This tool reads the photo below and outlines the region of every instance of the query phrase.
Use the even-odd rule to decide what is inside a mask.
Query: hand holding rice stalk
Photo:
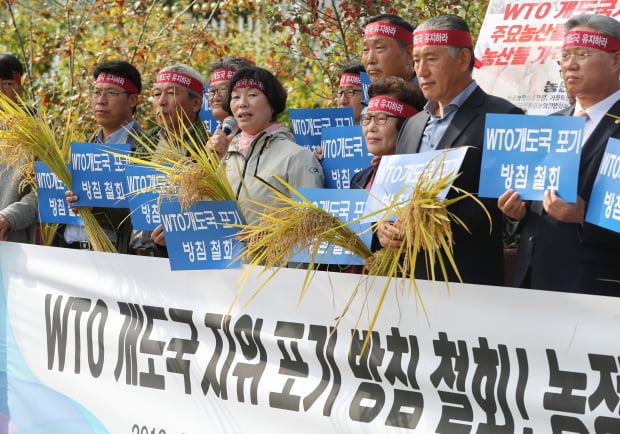
[[[21,173],[25,171],[32,170],[30,178],[34,189],[34,169],[29,168],[36,158],[45,163],[54,174],[67,186],[71,186],[71,175],[67,165],[70,149],[70,144],[73,139],[73,129],[75,117],[69,108],[64,132],[61,141],[57,139],[46,118],[46,113],[44,109],[37,113],[29,111],[2,94],[0,99],[0,155],[7,164],[18,166]],[[83,222],[89,240],[96,251],[112,252],[116,251],[114,246],[106,235],[90,209],[83,206],[80,210],[80,216]]]
[[[479,200],[470,193],[451,186],[458,175],[453,173],[443,174],[443,163],[446,157],[444,152],[438,164],[431,160],[412,191],[411,197],[403,201],[386,204],[385,208],[355,220],[366,220],[375,214],[386,213],[379,223],[396,217],[403,229],[404,241],[397,250],[382,249],[374,254],[351,229],[349,225],[314,205],[283,180],[278,178],[298,201],[274,189],[275,201],[271,204],[261,204],[264,208],[257,224],[246,225],[241,233],[240,240],[246,242],[245,252],[249,259],[249,265],[242,280],[242,289],[257,265],[266,267],[258,274],[259,278],[270,269],[272,273],[250,298],[250,302],[275,274],[292,259],[299,249],[310,249],[311,259],[301,290],[300,299],[305,295],[318,254],[321,243],[343,247],[364,259],[369,276],[388,276],[371,321],[369,331],[373,328],[392,279],[399,276],[408,277],[409,288],[413,288],[417,299],[423,304],[415,279],[415,271],[419,253],[423,254],[433,280],[435,280],[434,266],[438,263],[447,286],[447,266],[451,267],[461,279],[452,255],[453,247],[452,221],[466,228],[464,223],[447,209],[450,205],[469,197],[475,200],[485,211],[490,222],[492,218]],[[458,193],[457,197],[445,200],[437,199],[440,193],[450,187]]]
[[[393,204],[378,224],[396,218],[402,230],[403,241],[397,250],[382,248],[370,259],[369,274],[378,274],[372,270],[387,270],[388,284],[384,287],[370,324],[370,331],[374,327],[381,307],[387,293],[389,281],[400,274],[409,284],[409,289],[413,288],[416,299],[424,311],[424,304],[415,279],[415,272],[418,260],[423,256],[426,268],[433,282],[437,280],[434,268],[438,265],[449,292],[448,271],[447,267],[451,267],[458,279],[462,282],[453,254],[453,242],[452,221],[469,231],[464,222],[449,210],[450,206],[466,198],[471,198],[484,210],[491,226],[492,218],[480,200],[471,193],[452,185],[459,175],[452,172],[444,174],[444,163],[447,152],[442,153],[437,163],[431,160],[413,188],[410,198],[400,204]],[[458,195],[449,199],[439,199],[440,193],[450,187]]]
[[[144,150],[144,155],[127,157],[127,161],[155,169],[168,177],[168,183],[162,188],[157,186],[160,197],[165,198],[175,197],[179,199],[181,207],[186,209],[192,206],[196,201],[205,200],[227,201],[236,199],[234,193],[226,176],[225,169],[220,163],[219,158],[215,152],[206,148],[203,143],[199,143],[189,132],[185,126],[181,138],[171,130],[165,130],[165,134],[168,139],[159,143],[155,139],[144,136],[133,135],[140,148]]]

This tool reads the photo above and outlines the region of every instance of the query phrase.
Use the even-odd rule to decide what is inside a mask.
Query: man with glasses
[[[361,77],[361,73],[365,72],[363,64],[357,62],[346,65],[342,69],[339,78],[339,85],[336,93],[337,103],[338,107],[352,107],[354,114],[354,118],[355,124],[359,124],[362,111],[364,107],[363,102],[363,94]]]
[[[95,66],[93,72],[94,84],[91,94],[91,107],[94,118],[99,127],[90,140],[91,142],[115,144],[122,143],[129,143],[134,151],[137,147],[135,137],[142,134],[142,130],[133,117],[136,110],[142,86],[140,73],[130,63],[123,61],[108,61]],[[95,208],[94,213],[105,232],[113,243],[118,252],[127,254],[131,233],[131,227],[128,209],[118,208]],[[83,226],[71,225],[65,225],[60,227],[54,244],[61,247],[90,250],[91,246]],[[72,191],[67,191],[66,196],[70,205],[79,199]],[[79,207],[74,207],[75,211],[79,213]]]
[[[578,181],[578,196],[576,204],[565,202],[552,190],[546,190],[544,200],[527,203],[521,200],[516,192],[509,190],[498,199],[498,206],[510,218],[518,221],[520,238],[513,285],[530,288],[616,296],[620,295],[620,234],[585,222],[585,214],[592,189],[607,142],[611,136],[620,139],[620,24],[615,18],[599,15],[578,15],[565,22],[565,33],[560,61],[562,75],[567,93],[575,98],[574,105],[555,114],[566,116],[586,116],[584,140],[580,159]]]
[[[444,15],[431,18],[418,26],[413,36],[413,61],[420,88],[428,101],[421,112],[405,121],[397,140],[396,153],[401,154],[422,152],[466,146],[468,149],[454,186],[473,194],[478,192],[485,119],[486,113],[523,113],[520,109],[506,100],[486,94],[472,78],[474,60],[472,37],[466,22],[456,15]],[[504,285],[504,270],[502,228],[502,216],[494,201],[481,199],[492,217],[492,225],[481,206],[474,199],[468,198],[451,205],[447,208],[466,225],[467,229],[451,221],[454,243],[452,255],[464,283]],[[397,249],[405,236],[398,222],[380,224],[377,231],[379,241],[383,247]],[[428,279],[432,270],[427,270],[422,251],[417,261],[416,278]],[[448,281],[458,281],[458,277],[448,265]],[[446,197],[453,198],[459,194],[452,188]],[[435,276],[444,276],[438,265],[435,270]]]

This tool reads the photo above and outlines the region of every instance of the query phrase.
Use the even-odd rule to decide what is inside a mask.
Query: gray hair
[[[168,67],[162,68],[158,73],[167,72],[178,72],[189,76],[197,80],[204,86],[206,81],[202,74],[192,67],[188,65],[184,64],[177,64]],[[193,97],[198,97],[202,98],[202,95],[195,92],[188,88],[189,95]]]
[[[457,30],[471,32],[465,20],[457,15],[440,15],[438,16],[432,17],[419,24],[415,31],[432,30]],[[448,51],[454,59],[462,49],[470,50],[471,56],[470,70],[473,70],[475,60],[473,48],[469,48],[452,46],[447,46]]]
[[[605,15],[587,14],[582,15],[578,15],[571,18],[564,24],[564,28],[565,32],[569,32],[573,28],[580,26],[590,27],[598,32],[616,39],[620,40],[620,23],[614,18]]]

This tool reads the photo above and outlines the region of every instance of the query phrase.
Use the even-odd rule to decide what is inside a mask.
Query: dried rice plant
[[[420,255],[424,258],[426,269],[431,281],[435,282],[440,277],[445,283],[449,292],[448,267],[452,269],[461,283],[462,280],[453,256],[453,241],[452,222],[468,230],[465,224],[460,218],[448,210],[451,205],[464,199],[471,198],[484,210],[491,226],[492,222],[490,214],[476,196],[452,185],[459,175],[454,173],[442,174],[444,152],[436,165],[431,161],[412,190],[411,197],[404,202],[404,206],[392,204],[389,211],[378,224],[396,218],[400,223],[403,241],[397,251],[385,248],[376,252],[368,266],[370,275],[383,275],[388,277],[388,282],[384,287],[370,322],[369,330],[373,329],[388,291],[390,281],[397,276],[403,277],[403,287],[413,291],[417,305],[426,313],[425,307],[415,279],[415,272]],[[438,198],[439,194],[448,188],[456,192],[458,196],[442,200]],[[435,276],[435,269],[438,264],[442,276]],[[363,348],[368,344],[365,340]]]
[[[203,142],[196,140],[185,127],[182,135],[177,134],[170,130],[163,130],[168,140],[158,140],[159,138],[134,135],[139,147],[146,152],[126,158],[131,163],[138,164],[155,169],[167,176],[168,180],[165,186],[154,189],[145,190],[159,192],[161,198],[178,198],[182,208],[190,208],[196,201],[203,200],[228,201],[237,199],[226,175],[225,168],[220,162],[219,158],[215,152],[207,149]],[[143,191],[136,191],[137,195]]]
[[[319,257],[319,249],[322,243],[334,246],[340,246],[365,259],[370,258],[373,254],[361,239],[351,228],[348,223],[344,223],[338,218],[316,206],[280,177],[273,176],[288,189],[292,196],[290,197],[269,185],[264,184],[274,192],[274,201],[268,205],[248,199],[252,203],[260,205],[263,209],[256,224],[243,225],[237,239],[245,243],[244,255],[248,265],[241,278],[241,291],[257,266],[264,267],[257,277],[272,272],[249,299],[252,300],[281,268],[285,266],[299,251],[307,249],[310,253],[310,260],[300,294],[300,301],[305,295]],[[233,305],[239,297],[240,291],[233,302]]]
[[[349,225],[312,204],[298,191],[278,177],[279,181],[288,188],[293,197],[289,197],[273,188],[275,199],[272,204],[261,204],[264,208],[257,223],[253,225],[245,225],[239,238],[246,243],[245,253],[249,264],[241,277],[241,287],[233,302],[237,301],[243,288],[257,266],[264,266],[256,277],[271,273],[249,299],[248,303],[256,296],[281,268],[287,264],[300,249],[310,249],[311,258],[301,290],[300,301],[306,293],[317,258],[320,243],[346,248],[364,259],[369,279],[375,276],[386,276],[387,280],[382,290],[378,303],[374,308],[369,327],[370,332],[374,327],[393,278],[402,277],[403,288],[413,290],[416,301],[426,311],[414,276],[419,253],[425,258],[425,264],[432,280],[436,281],[435,266],[439,266],[448,291],[448,266],[461,278],[453,257],[453,238],[451,220],[467,229],[462,220],[448,210],[449,206],[466,198],[472,198],[484,209],[491,223],[491,217],[485,207],[475,196],[452,185],[458,175],[453,173],[442,174],[445,152],[436,164],[431,160],[412,190],[411,196],[404,200],[395,199],[384,208],[355,220],[360,221],[369,219],[375,214],[385,214],[377,224],[396,218],[400,223],[404,240],[397,250],[382,249],[373,254]],[[439,194],[448,188],[452,188],[459,195],[449,199],[438,199]],[[354,289],[352,297],[359,290],[359,285]],[[341,319],[348,308],[348,304],[340,316]],[[368,342],[364,341],[362,353]]]
[[[45,163],[54,174],[67,186],[71,186],[71,176],[67,164],[69,157],[70,144],[74,139],[75,114],[69,109],[63,133],[59,141],[47,119],[45,108],[36,113],[0,94],[0,159],[7,164],[18,167],[18,172],[35,188],[33,163],[36,158]],[[95,251],[116,252],[115,248],[88,207],[82,207],[79,212],[88,237]]]

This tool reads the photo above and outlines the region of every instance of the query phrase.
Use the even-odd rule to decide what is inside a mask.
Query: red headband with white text
[[[96,84],[111,84],[119,86],[131,94],[139,94],[138,89],[135,83],[134,83],[129,79],[125,77],[114,74],[102,72],[97,76]]]
[[[418,113],[418,110],[407,104],[390,97],[384,96],[371,97],[368,103],[367,111],[383,111],[404,118],[408,118]]]
[[[251,78],[242,78],[235,83],[232,90],[235,90],[243,88],[252,88],[260,90],[263,93],[265,93],[265,88],[264,83],[258,80]]]
[[[212,84],[223,81],[228,81],[232,78],[236,71],[234,69],[226,68],[219,68],[221,69],[216,69],[211,73],[210,80],[210,84]]]
[[[156,84],[169,83],[176,84],[191,90],[197,94],[202,95],[204,90],[203,84],[197,79],[188,75],[179,72],[171,71],[167,71],[165,72],[161,72],[158,74]]]
[[[403,27],[391,23],[380,21],[367,24],[365,28],[364,37],[375,36],[383,36],[392,38],[400,41],[408,45],[412,45],[411,32]]]
[[[349,85],[353,86],[362,87],[362,83],[360,74],[348,73],[343,73],[340,78],[340,81],[339,86],[344,86]]]
[[[413,35],[413,46],[433,45],[448,46],[471,48],[473,47],[472,37],[470,32],[461,30],[425,30],[415,31]]]
[[[620,51],[620,41],[608,35],[594,32],[582,31],[570,31],[564,36],[562,48],[577,47],[587,47],[601,50],[607,52],[613,52]]]

